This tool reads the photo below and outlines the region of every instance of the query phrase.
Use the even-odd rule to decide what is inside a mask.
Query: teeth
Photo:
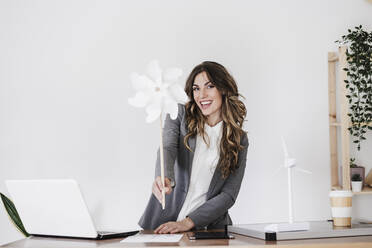
[[[203,105],[209,104],[213,101],[204,101],[200,103]]]

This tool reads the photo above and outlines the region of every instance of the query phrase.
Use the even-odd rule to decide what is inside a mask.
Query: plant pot
[[[362,181],[353,181],[351,182],[352,186],[352,191],[355,192],[361,192],[362,188]]]
[[[352,175],[357,174],[359,174],[361,176],[362,180],[362,184],[364,184],[365,176],[365,167],[361,166],[356,166],[358,167],[351,167],[350,170],[350,178],[352,178]]]

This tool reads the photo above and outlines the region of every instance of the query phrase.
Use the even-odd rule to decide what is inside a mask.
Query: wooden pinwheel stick
[[[164,189],[165,185],[164,168],[164,162],[163,145],[163,128],[162,113],[160,116],[160,161],[161,175],[162,187],[163,185],[162,192],[162,208],[164,211],[165,207],[165,191]]]

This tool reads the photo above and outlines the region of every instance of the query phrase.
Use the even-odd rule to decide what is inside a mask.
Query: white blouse
[[[209,148],[204,141],[202,136],[198,135],[196,139],[196,145],[195,152],[192,165],[191,175],[189,187],[186,198],[177,219],[177,221],[183,220],[190,213],[195,210],[199,207],[206,202],[206,198],[209,187],[211,181],[217,165],[219,158],[219,147],[220,141],[222,134],[222,125],[223,121],[220,121],[219,123],[212,127],[206,124],[205,125],[204,129],[209,138]]]

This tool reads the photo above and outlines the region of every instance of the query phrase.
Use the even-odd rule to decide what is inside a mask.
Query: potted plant
[[[366,139],[365,135],[368,130],[372,130],[372,62],[372,32],[365,31],[361,25],[352,30],[348,28],[348,34],[342,36],[342,39],[335,42],[348,46],[346,53],[348,68],[343,68],[343,70],[347,72],[347,80],[344,81],[348,90],[347,97],[350,105],[350,109],[348,115],[350,117],[351,125],[348,129],[351,135],[354,139],[353,142],[357,145],[357,149],[360,150],[361,142]]]
[[[361,178],[362,184],[364,184],[365,178],[365,167],[361,166],[358,166],[355,161],[355,158],[351,158],[350,161],[350,177],[351,179],[353,175],[358,174]]]
[[[352,180],[351,184],[352,182],[352,191],[355,192],[361,192],[362,188],[362,177],[358,174],[354,174],[353,173],[351,181]]]

